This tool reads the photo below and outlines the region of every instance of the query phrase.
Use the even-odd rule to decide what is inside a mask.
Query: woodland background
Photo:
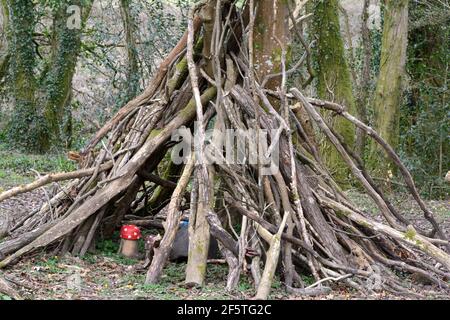
[[[68,15],[59,9],[65,1],[17,1],[19,12],[7,12],[4,0],[2,9],[0,58],[0,143],[3,149],[19,150],[25,153],[61,153],[82,148],[86,140],[121,106],[144,88],[158,63],[173,46],[185,30],[189,1],[152,1],[132,0],[110,1],[83,1],[91,8],[89,14],[84,10],[82,29],[62,34],[57,24],[65,23]],[[449,3],[445,0],[409,0],[408,37],[405,72],[402,76],[398,117],[399,129],[393,132],[398,143],[396,150],[411,171],[424,196],[432,198],[441,198],[448,194],[449,189],[444,180],[450,162],[448,77],[449,73]],[[361,107],[358,114],[370,124],[374,124],[374,98],[380,66],[384,5],[379,1],[343,0],[334,2],[338,9],[340,35],[345,46],[345,59],[349,69],[351,93]],[[304,48],[295,41],[292,46],[292,65],[302,55]],[[306,88],[313,96],[320,92],[320,82],[316,76]],[[307,71],[302,70],[291,76],[290,81],[294,84],[299,84]],[[304,23],[304,37],[316,38],[311,29]],[[319,67],[320,57],[311,62],[316,71],[324,73]],[[369,145],[359,146],[367,160]],[[322,50],[320,54],[326,57],[327,51],[315,45],[314,50]],[[23,19],[17,29],[13,28],[15,19]],[[17,35],[17,43],[11,39]]]

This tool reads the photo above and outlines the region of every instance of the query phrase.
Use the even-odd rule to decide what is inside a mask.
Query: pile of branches
[[[27,215],[10,228],[8,237],[0,245],[0,268],[4,268],[37,249],[46,248],[58,254],[84,255],[95,243],[95,239],[110,237],[131,213],[137,219],[152,221],[158,212],[165,209],[164,234],[149,266],[146,283],[156,283],[160,279],[182,217],[183,210],[189,209],[189,255],[186,271],[186,284],[203,286],[210,237],[217,239],[229,269],[226,288],[234,291],[243,272],[249,272],[254,280],[257,299],[268,298],[274,274],[278,273],[288,291],[296,294],[313,295],[328,292],[330,280],[369,294],[383,289],[398,294],[416,295],[417,284],[401,279],[400,274],[416,274],[445,291],[450,274],[449,242],[430,211],[420,198],[410,174],[392,148],[372,129],[347,112],[343,105],[305,97],[297,88],[287,89],[287,76],[309,60],[304,57],[290,70],[286,69],[286,48],[282,47],[281,72],[259,79],[253,68],[252,46],[254,15],[242,17],[240,11],[228,2],[217,1],[217,6],[209,20],[202,12],[206,5],[202,3],[191,10],[187,32],[162,63],[150,84],[143,93],[124,106],[93,138],[81,152],[70,155],[80,163],[79,171],[46,175],[29,184],[0,193],[0,201],[54,183],[69,181],[58,189],[40,209]],[[367,172],[361,160],[324,119],[322,109],[347,120],[377,142],[397,166],[411,192],[430,224],[430,230],[424,230],[400,214]],[[210,139],[206,139],[206,128],[214,128],[216,133],[230,129],[259,133],[272,130],[276,135],[265,137],[267,145],[279,147],[279,169],[271,175],[262,175],[262,164],[237,164],[228,162],[223,150],[207,154],[204,147],[207,141],[220,142],[224,135],[216,134]],[[319,131],[325,135],[352,172],[354,178],[371,198],[386,221],[381,223],[352,203],[334,180],[321,157],[315,136]],[[175,165],[169,155],[179,142],[170,138],[182,125],[193,131],[195,121],[198,150],[184,155],[186,163]],[[265,87],[274,76],[280,79],[280,86],[275,89]],[[317,282],[312,286],[306,286],[301,275],[311,275]]]

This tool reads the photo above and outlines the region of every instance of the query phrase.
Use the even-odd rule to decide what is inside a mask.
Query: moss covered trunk
[[[317,78],[318,97],[345,105],[350,113],[356,114],[356,109],[352,86],[350,70],[346,60],[344,46],[340,30],[338,0],[321,0],[313,2],[313,8],[314,18],[312,24],[312,34],[317,35],[317,43],[316,48],[315,63]],[[340,158],[336,150],[329,143],[323,143],[321,147],[324,158],[334,176],[339,182],[344,183],[348,182],[349,170]],[[354,147],[356,130],[354,126],[345,120],[329,117],[333,123],[333,127],[343,138],[347,145]]]
[[[54,142],[59,143],[61,140],[61,134],[60,130],[64,114],[70,114],[70,106],[69,108],[72,85],[72,80],[74,75],[78,57],[80,52],[82,28],[91,10],[92,1],[85,1],[79,0],[73,1],[65,0],[60,3],[54,12],[53,27],[53,46],[47,73],[41,89],[45,100],[43,104],[45,107],[45,117],[48,127],[46,139],[49,143]],[[80,18],[81,24],[78,26],[70,24],[68,11],[68,7],[74,5],[81,7]]]
[[[8,127],[9,136],[11,143],[18,147],[31,151],[40,152],[49,148],[49,144],[45,136],[46,128],[43,118],[42,110],[37,108],[35,97],[37,86],[34,74],[34,69],[36,64],[35,57],[35,45],[33,41],[33,34],[35,27],[35,14],[33,1],[29,0],[16,0],[9,1],[10,15],[10,30],[11,40],[10,49],[14,54],[14,59],[12,59],[12,90],[14,103],[14,107]]]
[[[402,80],[405,70],[408,28],[408,0],[385,0],[384,20],[380,64],[380,68],[374,100],[374,129],[378,131],[383,138],[395,149],[398,145],[399,139],[399,113],[402,100]],[[382,151],[377,145],[373,144],[370,151],[369,165],[376,175],[381,178],[388,179],[392,176],[394,170],[393,165],[386,157]]]
[[[122,21],[124,28],[126,45],[127,53],[127,57],[126,86],[126,95],[125,100],[128,101],[135,97],[139,90],[139,63],[135,37],[136,23],[132,12],[131,11],[131,0],[121,0],[120,3],[121,7],[121,11]]]
[[[34,2],[30,0],[6,1],[9,5],[10,13],[10,52],[15,52],[10,57],[12,69],[12,88],[14,100],[14,109],[9,124],[9,136],[12,145],[30,152],[46,153],[53,144],[61,142],[61,127],[64,115],[67,115],[70,122],[70,101],[73,78],[81,46],[82,27],[88,16],[92,5],[92,1],[77,0],[73,1],[65,0],[58,3],[53,9],[53,27],[50,53],[42,73],[37,76],[36,59],[36,46],[33,35],[37,21],[35,14]],[[68,10],[71,5],[73,10]]]

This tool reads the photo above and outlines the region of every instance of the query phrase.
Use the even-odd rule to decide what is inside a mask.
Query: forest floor
[[[159,284],[155,285],[144,285],[145,272],[137,268],[142,261],[125,258],[117,254],[119,243],[117,234],[114,239],[97,243],[97,250],[95,254],[88,254],[82,258],[69,256],[61,257],[42,252],[36,252],[3,271],[2,275],[14,284],[25,299],[204,299],[249,299],[255,294],[250,274],[241,276],[237,292],[229,293],[224,290],[227,274],[227,265],[212,264],[207,267],[206,284],[202,289],[189,289],[183,286],[185,263],[169,263]],[[0,192],[12,186],[29,182],[36,177],[36,172],[43,173],[54,171],[73,170],[73,164],[66,160],[64,156],[30,156],[3,151],[0,147]],[[280,279],[276,277],[270,299],[405,299],[401,296],[394,296],[385,292],[381,292],[374,295],[363,295],[339,286],[331,285],[334,290],[331,294],[314,297],[300,297],[286,294]],[[16,221],[26,213],[40,206],[47,197],[43,188],[33,192],[21,195],[0,203],[0,212],[9,212]],[[413,199],[408,195],[397,193],[391,197],[392,202],[405,216],[421,225],[428,226]],[[450,235],[450,200],[426,200],[428,205],[436,215],[447,235]],[[370,200],[368,196],[352,189],[347,195],[361,208],[381,221],[377,208]],[[305,284],[311,284],[314,280],[309,277],[304,277]],[[407,282],[411,280],[409,275],[402,275]],[[426,295],[426,299],[434,299],[432,295]],[[9,298],[0,294],[0,300]],[[424,289],[437,289],[423,285]],[[147,229],[144,233],[152,232]]]

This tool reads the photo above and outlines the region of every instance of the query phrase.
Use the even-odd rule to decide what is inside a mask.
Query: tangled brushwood
[[[449,242],[419,195],[410,174],[392,148],[373,130],[350,114],[339,104],[305,97],[300,89],[287,88],[287,76],[307,62],[310,50],[305,50],[305,56],[290,69],[286,68],[287,44],[275,35],[271,39],[279,50],[279,70],[262,76],[261,68],[255,68],[255,8],[252,0],[241,10],[229,1],[216,0],[202,3],[191,9],[187,32],[162,63],[146,90],[127,104],[97,133],[82,152],[70,155],[80,163],[79,171],[46,175],[32,183],[0,193],[0,201],[51,183],[69,181],[36,212],[32,212],[10,228],[8,238],[0,244],[0,268],[5,268],[36,249],[47,248],[58,254],[85,255],[98,238],[108,238],[130,217],[152,223],[156,214],[164,211],[164,234],[149,263],[146,283],[157,283],[161,277],[184,212],[189,211],[189,255],[186,270],[186,284],[200,286],[204,283],[210,237],[216,238],[228,266],[227,290],[235,290],[242,272],[250,272],[255,284],[256,299],[268,298],[274,274],[279,273],[287,290],[295,294],[314,295],[329,292],[331,284],[339,284],[369,293],[380,290],[409,295],[419,295],[416,285],[401,278],[402,273],[416,274],[436,285],[441,293],[449,290],[450,269]],[[323,117],[324,111],[344,119],[376,141],[397,167],[430,224],[430,230],[424,230],[402,216],[377,186],[354,151]],[[262,164],[236,164],[225,161],[206,161],[210,154],[205,153],[206,127],[222,131],[229,129],[258,132],[274,130],[277,134],[268,137],[267,145],[279,147],[279,169],[271,175],[262,175]],[[352,203],[334,180],[321,156],[316,134],[324,135],[337,151],[353,175],[353,181],[363,187],[384,218],[385,223],[379,222]],[[195,120],[198,124],[196,132],[201,148],[187,157],[185,164],[175,165],[169,158],[176,143],[170,137],[182,125],[193,130]],[[311,286],[305,286],[300,275],[312,275],[317,282]],[[226,153],[221,150],[214,155],[226,160]],[[223,135],[214,135],[212,141],[224,139]],[[271,8],[266,14],[275,14]]]

